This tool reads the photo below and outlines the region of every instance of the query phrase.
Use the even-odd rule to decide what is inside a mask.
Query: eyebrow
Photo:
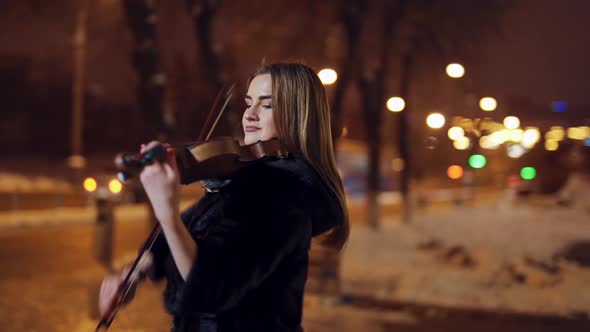
[[[259,100],[263,100],[272,99],[272,96],[270,95],[264,95],[259,97]],[[253,98],[251,96],[247,95],[246,94],[245,99],[247,99],[252,100]]]

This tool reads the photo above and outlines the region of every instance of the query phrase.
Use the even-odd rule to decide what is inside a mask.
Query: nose
[[[244,114],[244,118],[248,121],[258,121],[259,119],[258,113],[256,110],[255,104],[251,106],[245,110]]]

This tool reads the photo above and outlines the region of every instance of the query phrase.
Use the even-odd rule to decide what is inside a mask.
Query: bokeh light
[[[114,194],[117,194],[121,192],[122,190],[122,184],[119,180],[115,179],[113,179],[109,182],[108,186],[109,190]]]
[[[95,179],[90,177],[89,177],[84,180],[83,185],[84,189],[88,192],[92,192],[96,191],[97,187],[97,183]]]
[[[451,127],[448,131],[448,137],[452,140],[457,140],[463,137],[465,133],[463,128],[455,126],[456,127]]]
[[[527,151],[522,145],[518,144],[509,144],[507,147],[507,153],[508,157],[515,159],[522,157]]]
[[[392,112],[401,112],[405,107],[405,102],[403,98],[399,97],[392,97],[388,99],[386,103],[386,107]]]
[[[548,140],[553,140],[560,141],[564,139],[565,137],[565,130],[563,127],[559,126],[552,126],[550,130],[549,131],[545,133],[545,139]]]
[[[567,102],[563,101],[556,101],[552,103],[552,110],[555,112],[566,112],[567,108]]]
[[[338,76],[336,71],[332,69],[328,68],[326,68],[319,71],[318,75],[321,81],[324,85],[330,85],[336,82]]]
[[[580,126],[582,127],[572,127],[567,129],[567,137],[574,140],[582,140],[586,139],[586,137],[590,136],[590,127],[584,126]]]
[[[469,164],[472,168],[476,169],[480,169],[486,166],[487,162],[487,161],[486,157],[480,154],[473,154],[475,155],[471,155],[469,159]]]
[[[517,117],[513,116],[508,116],[504,118],[503,122],[504,126],[508,129],[515,129],[519,128],[520,124],[520,120]]]
[[[546,140],[544,146],[545,144],[545,149],[549,151],[554,151],[558,150],[559,146],[559,142],[556,140]]]
[[[482,136],[479,141],[480,147],[484,148],[485,149],[497,149],[501,143],[497,143],[493,138],[493,135],[489,135],[487,136]]]
[[[457,63],[452,63],[448,65],[447,64],[446,71],[447,75],[452,78],[459,78],[463,77],[465,73],[465,69],[461,64]]]
[[[523,146],[530,149],[531,148],[540,140],[540,130],[537,128],[528,128],[524,131],[521,142]]]
[[[452,142],[455,149],[460,150],[466,150],[471,146],[471,142],[469,138],[465,136],[464,136]]]
[[[480,168],[484,168],[488,162],[488,161],[484,155],[479,154],[475,154],[470,156],[469,159],[469,166],[470,166],[477,169]]]
[[[439,129],[443,127],[446,121],[444,116],[440,113],[433,113],[429,114],[426,120],[428,127],[435,129]]]
[[[497,107],[497,100],[491,97],[485,97],[481,99],[480,100],[479,105],[482,110],[487,111],[494,111]]]
[[[509,139],[509,140],[513,142],[521,142],[524,133],[522,129],[512,129],[508,131]]]
[[[536,177],[537,173],[536,169],[533,167],[523,167],[520,172],[521,178],[525,180],[532,180]]]
[[[452,165],[448,167],[447,172],[447,176],[451,179],[455,180],[459,179],[463,177],[464,173],[463,167],[462,167],[458,165]]]

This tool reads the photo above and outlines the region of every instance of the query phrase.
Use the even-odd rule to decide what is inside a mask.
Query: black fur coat
[[[182,218],[197,243],[197,256],[186,282],[181,278],[162,235],[152,249],[156,264],[152,278],[168,280],[164,297],[166,309],[174,318],[173,331],[250,331],[301,331],[301,325],[304,288],[307,276],[308,256],[311,238],[342,222],[343,212],[336,197],[329,191],[310,164],[299,156],[291,156],[290,158],[259,163],[242,170],[217,192],[208,193],[197,203],[182,213]]]

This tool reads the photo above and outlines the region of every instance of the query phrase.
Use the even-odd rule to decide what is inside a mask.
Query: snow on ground
[[[583,210],[559,207],[555,205],[536,206],[529,202],[499,209],[496,201],[476,207],[465,207],[444,210],[440,209],[418,214],[411,224],[386,223],[380,231],[374,231],[364,226],[353,225],[350,242],[343,257],[342,267],[343,287],[345,292],[363,292],[386,299],[437,304],[441,305],[534,313],[547,313],[568,315],[586,313],[590,307],[590,273],[588,244],[590,240],[590,214]],[[579,257],[578,262],[565,258],[569,255]],[[587,251],[572,253],[576,246]]]

